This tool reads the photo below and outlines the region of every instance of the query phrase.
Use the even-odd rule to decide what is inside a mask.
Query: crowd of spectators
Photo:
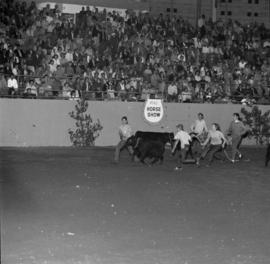
[[[0,95],[12,97],[21,96],[29,98],[76,98],[83,96],[88,99],[101,100],[143,101],[148,98],[162,98],[170,102],[241,102],[247,104],[270,103],[270,31],[265,26],[254,23],[246,25],[230,20],[213,22],[202,16],[195,27],[189,22],[180,17],[164,15],[154,16],[146,12],[135,12],[128,10],[124,17],[117,13],[85,7],[75,16],[64,15],[57,5],[51,9],[49,5],[40,11],[33,1],[29,6],[24,2],[16,2],[12,0],[1,0],[0,5]]]

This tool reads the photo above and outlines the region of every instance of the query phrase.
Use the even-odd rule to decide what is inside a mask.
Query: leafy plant
[[[96,138],[100,135],[100,132],[103,128],[98,118],[96,122],[94,122],[90,115],[86,113],[88,108],[88,102],[84,99],[79,99],[76,104],[75,107],[75,111],[69,112],[69,116],[75,120],[76,120],[76,130],[74,131],[73,132],[70,128],[68,132],[70,136],[70,139],[74,146],[79,147],[94,146]]]
[[[256,142],[256,144],[261,144],[261,145],[268,141],[270,134],[270,110],[267,111],[263,113],[262,112],[258,107],[259,106],[255,106],[250,110],[252,111],[248,111],[245,107],[240,110],[244,117],[243,122],[243,123],[249,127],[251,132],[251,136],[255,138]]]

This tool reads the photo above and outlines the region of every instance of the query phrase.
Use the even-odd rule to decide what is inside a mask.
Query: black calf
[[[147,141],[158,141],[162,142],[165,146],[166,143],[170,143],[171,145],[172,146],[174,138],[174,133],[164,132],[155,132],[141,131],[137,131],[134,136],[136,140],[141,139]]]
[[[127,141],[127,145],[128,145],[132,146],[134,151],[133,154],[133,160],[136,155],[140,160],[141,162],[145,164],[145,159],[148,158],[153,159],[151,163],[152,164],[156,163],[158,161],[163,162],[165,149],[165,145],[163,142],[159,141],[147,140],[140,138],[136,138],[136,136],[131,136]]]
[[[134,155],[138,156],[141,162],[145,164],[145,159],[148,158],[153,159],[151,162],[152,165],[158,161],[161,163],[163,162],[164,156],[165,148],[163,143],[159,141],[147,141],[141,140],[138,145],[136,149],[135,147],[134,154]]]

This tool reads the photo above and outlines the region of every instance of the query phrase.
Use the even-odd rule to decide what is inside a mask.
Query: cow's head
[[[166,133],[166,137],[164,138],[166,138],[166,142],[164,143],[170,143],[171,148],[173,148],[174,142],[174,133]]]
[[[126,144],[128,146],[130,146],[135,147],[136,143],[136,137],[133,135],[127,139]]]
[[[127,139],[126,145],[129,146],[130,146],[134,149],[138,148],[140,143],[142,140],[142,138],[140,137],[135,136],[137,135],[133,136],[135,135],[132,136]]]

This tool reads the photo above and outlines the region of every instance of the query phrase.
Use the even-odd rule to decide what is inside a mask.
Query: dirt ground
[[[122,154],[120,163],[116,165],[112,163],[113,149],[109,148],[79,149],[69,148],[2,148],[0,152],[1,184],[1,200],[2,204],[1,221],[1,255],[3,264],[130,264],[270,264],[270,169],[263,166],[264,149],[244,149],[244,154],[252,160],[235,163],[217,161],[209,168],[204,166],[197,168],[193,165],[186,165],[182,171],[174,171],[175,159],[166,153],[164,164],[148,167],[137,162],[132,163],[126,152]]]

